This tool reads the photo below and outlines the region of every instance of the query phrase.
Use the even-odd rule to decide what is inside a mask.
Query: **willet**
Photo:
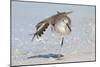
[[[72,11],[68,12],[57,12],[57,14],[51,16],[38,23],[36,26],[36,32],[32,35],[34,35],[32,39],[33,40],[36,35],[38,39],[39,36],[40,38],[42,34],[43,36],[44,31],[48,28],[49,25],[51,25],[53,30],[59,34],[60,34],[61,40],[61,44],[60,42],[61,46],[61,47],[59,51],[58,59],[60,59],[60,55],[61,49],[63,45],[64,37],[70,33],[71,31],[71,20],[68,15],[72,13]]]

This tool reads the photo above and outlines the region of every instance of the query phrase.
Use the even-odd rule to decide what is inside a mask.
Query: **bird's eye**
[[[67,24],[69,22],[67,21],[69,20],[65,19],[62,21]]]

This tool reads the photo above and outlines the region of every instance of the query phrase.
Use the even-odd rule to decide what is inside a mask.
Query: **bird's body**
[[[41,36],[48,27],[50,25],[51,25],[54,31],[58,33],[61,37],[62,39],[61,43],[61,47],[62,47],[64,38],[64,36],[68,35],[71,31],[71,26],[70,28],[71,24],[71,21],[69,17],[67,15],[73,12],[69,12],[65,13],[67,12],[61,12],[63,13],[58,12],[58,13],[52,16],[47,18],[44,20],[40,22],[36,25],[36,33],[34,33],[34,35],[32,39],[33,40],[35,36],[40,37],[41,37]]]
[[[65,22],[61,21],[57,23],[56,23],[54,27],[54,30],[60,35],[64,37],[66,34],[67,36],[70,31],[67,26]]]

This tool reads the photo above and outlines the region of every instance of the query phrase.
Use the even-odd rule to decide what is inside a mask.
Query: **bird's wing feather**
[[[32,39],[33,40],[36,35],[38,38],[38,36],[41,37],[41,36],[46,29],[48,28],[49,24],[47,21],[42,21],[36,25],[36,33],[34,33],[34,35]]]
[[[36,32],[38,36],[41,36],[46,29],[48,28],[49,24],[50,23],[44,22],[39,22],[41,23],[37,24],[36,29],[37,31]]]

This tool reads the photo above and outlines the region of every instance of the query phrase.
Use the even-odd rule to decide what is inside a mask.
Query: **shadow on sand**
[[[32,56],[28,57],[28,59],[35,58],[58,58],[59,54],[55,54],[49,53],[51,54],[43,54]],[[60,54],[60,57],[64,57],[64,55]]]

